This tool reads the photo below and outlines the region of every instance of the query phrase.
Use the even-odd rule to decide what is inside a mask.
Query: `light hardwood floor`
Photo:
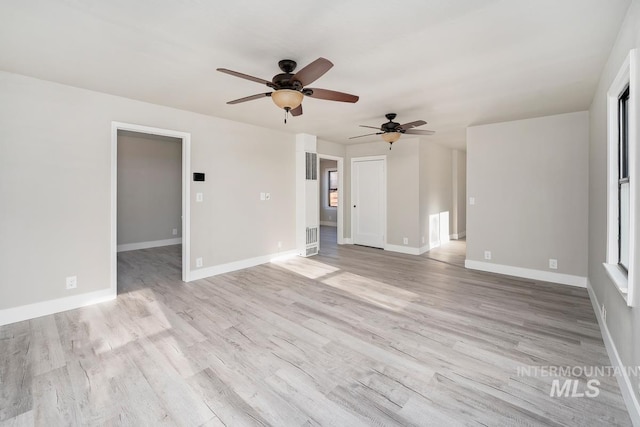
[[[466,270],[458,265],[464,258],[464,242],[457,242],[419,257],[354,246],[335,247],[334,229],[322,228],[322,253],[317,257],[289,259],[186,284],[180,281],[180,246],[120,253],[118,258],[119,296],[116,301],[0,327],[0,425],[166,425],[205,426],[260,425],[286,426],[433,425],[550,425],[554,426],[631,425],[614,377],[601,377],[598,397],[550,397],[552,377],[518,376],[518,366],[601,366],[609,363],[586,290]],[[581,391],[587,378],[580,378]]]

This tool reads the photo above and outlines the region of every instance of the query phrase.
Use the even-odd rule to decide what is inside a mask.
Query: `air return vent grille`
[[[306,249],[306,256],[316,255],[318,252],[318,248],[317,246],[313,246]]]
[[[306,230],[306,243],[307,245],[314,244],[318,242],[318,227],[307,227]]]
[[[306,180],[317,180],[317,153],[306,152]]]

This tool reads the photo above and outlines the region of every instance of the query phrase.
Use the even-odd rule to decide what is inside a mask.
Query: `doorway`
[[[351,166],[352,195],[352,217],[352,229],[353,243],[378,248],[385,248],[386,226],[386,156],[373,156],[369,157],[353,158]]]
[[[321,241],[320,250],[329,247],[334,247],[337,243],[337,216],[339,188],[339,176],[337,166],[337,161],[329,159],[320,158],[319,163],[319,209],[320,239]]]
[[[181,142],[180,181],[178,185],[180,190],[179,205],[180,212],[179,225],[173,225],[169,227],[163,226],[170,234],[169,238],[142,242],[123,243],[119,249],[137,249],[153,247],[153,241],[158,246],[175,242],[177,238],[177,234],[181,234],[181,279],[186,282],[190,280],[189,258],[190,238],[190,205],[189,201],[190,175],[190,134],[176,131],[124,123],[112,122],[111,131],[111,199],[111,288],[117,294],[117,266],[118,238],[118,134],[133,135],[146,135],[148,140],[160,140],[164,139]]]
[[[320,252],[324,244],[335,247],[336,243],[340,245],[344,244],[343,229],[344,207],[344,161],[343,157],[327,155],[318,153],[319,167],[319,221],[321,232]]]

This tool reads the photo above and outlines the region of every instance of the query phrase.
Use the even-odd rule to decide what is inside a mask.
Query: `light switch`
[[[202,202],[203,200],[203,193],[196,193],[196,202]]]
[[[469,204],[471,205],[475,205],[475,197],[469,197]]]
[[[260,199],[261,201],[265,201],[266,199],[266,193],[262,192],[260,194]]]

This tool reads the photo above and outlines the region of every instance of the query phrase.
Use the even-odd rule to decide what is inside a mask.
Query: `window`
[[[629,131],[629,110],[628,106],[629,98],[629,86],[625,90],[620,96],[618,102],[618,209],[618,263],[627,273],[629,269],[629,220],[630,200],[629,163],[629,143],[628,139]]]
[[[635,205],[635,195],[637,191],[634,180],[638,175],[636,158],[637,134],[636,116],[637,90],[636,51],[634,48],[629,54],[607,93],[608,162],[607,209],[607,248],[605,270],[629,306],[634,305],[634,257],[636,212]]]
[[[338,207],[338,174],[337,170],[330,170],[327,175],[328,183],[328,207]]]

